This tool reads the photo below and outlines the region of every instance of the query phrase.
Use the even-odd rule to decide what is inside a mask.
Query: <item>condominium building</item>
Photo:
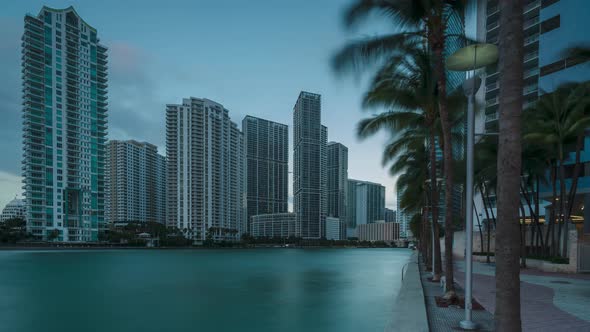
[[[326,149],[327,139],[327,128],[321,124],[321,95],[302,91],[299,96],[294,107],[294,174],[293,178],[294,184],[294,211],[297,217],[296,230],[297,236],[307,239],[318,239],[324,236],[324,224],[327,211],[327,153]]]
[[[358,236],[357,229],[358,225],[366,224],[375,222],[379,220],[384,220],[385,208],[385,187],[380,184],[364,181],[348,179],[348,187],[347,236],[352,237]]]
[[[392,222],[385,222],[381,220],[377,222],[368,224],[358,225],[358,237],[360,241],[379,241],[392,242],[400,239],[400,224]]]
[[[166,206],[165,202],[166,188],[166,159],[158,153],[156,146],[146,142],[111,140],[107,144],[106,203],[105,219],[107,223],[132,222],[154,222],[165,223],[165,216]]]
[[[16,218],[20,218],[24,219],[26,214],[26,209],[25,200],[16,198],[13,199],[13,200],[6,204],[2,211],[0,215],[0,223],[10,219]]]
[[[292,213],[273,213],[269,214],[255,215],[251,217],[251,235],[258,238],[262,237],[267,238],[287,238],[295,235],[296,214]]]
[[[28,231],[38,238],[47,239],[48,234],[57,231],[59,241],[83,242],[97,240],[99,231],[104,227],[105,183],[104,178],[106,137],[107,133],[107,48],[100,43],[96,30],[82,19],[73,8],[59,9],[43,7],[37,16],[26,15],[24,19],[24,32],[22,39],[23,119],[23,170],[27,226]]]
[[[538,99],[539,67],[539,37],[543,32],[541,31],[540,16],[541,8],[553,1],[530,0],[526,0],[525,3],[523,23],[524,35],[524,73],[523,71],[524,83],[523,93],[524,101],[524,108],[531,106]],[[497,132],[498,124],[499,87],[499,78],[500,74],[497,65],[488,67],[486,74],[485,87],[485,131]],[[500,13],[498,0],[488,0],[485,13],[486,19],[486,42],[499,45],[500,18]]]
[[[183,100],[182,104],[171,104],[166,106],[167,193],[167,224],[178,228],[183,231],[186,237],[197,242],[203,241],[208,234],[215,240],[236,240],[245,230],[244,220],[245,208],[243,136],[235,123],[230,120],[229,111],[220,104],[210,100],[191,97]]]
[[[242,130],[244,134],[245,149],[246,185],[246,222],[251,223],[251,216],[256,215],[288,212],[288,162],[289,158],[288,141],[288,126],[283,124],[247,115],[242,122]]]
[[[327,216],[338,218],[343,221],[346,220],[347,193],[348,167],[348,148],[342,144],[337,142],[329,142],[327,145],[327,189],[328,209]]]
[[[413,215],[402,209],[400,205],[401,199],[403,192],[399,187],[396,191],[397,193],[397,204],[396,219],[400,226],[400,238],[411,238],[412,234],[409,225]]]

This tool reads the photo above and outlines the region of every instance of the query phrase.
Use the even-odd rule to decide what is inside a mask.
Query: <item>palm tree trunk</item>
[[[519,222],[520,182],[522,150],[521,135],[521,117],[523,105],[522,89],[523,85],[523,0],[500,0],[499,63],[500,78],[499,107],[499,139],[497,172],[498,176],[497,195],[497,201],[498,220],[496,230],[496,276],[495,327],[496,331],[521,331],[519,260],[520,253],[519,238]]]
[[[541,232],[539,221],[538,208],[538,202],[536,202],[535,210],[533,210],[533,207],[529,195],[532,194],[528,191],[527,187],[521,184],[521,189],[523,193],[523,195],[525,199],[531,216],[532,221],[531,225],[530,230],[531,228],[531,247],[533,247],[533,243],[535,232],[535,228],[536,230],[537,232]],[[532,227],[533,225],[532,223],[534,223],[534,228]],[[538,191],[537,194],[538,196]]]
[[[566,189],[565,184],[565,169],[564,164],[563,153],[561,145],[559,151],[560,157],[559,165],[560,197],[560,203],[558,231],[557,237],[558,249],[558,254],[564,258],[564,254],[562,250],[562,228],[566,221],[565,218],[565,194]]]
[[[520,252],[521,254],[521,258],[520,267],[522,268],[526,268],[526,236],[525,238],[526,232],[526,213],[521,199],[520,202],[520,206],[521,216],[522,220],[519,225],[520,227],[520,240],[521,248]]]
[[[484,210],[486,215],[487,222],[486,226],[487,232],[487,238],[486,259],[486,263],[490,264],[490,253],[491,233],[491,220],[490,216],[488,212],[488,207],[486,203],[485,194],[484,194],[482,186],[480,184],[480,193],[481,193],[484,206]]]
[[[535,201],[535,207],[536,223],[538,226],[537,245],[537,249],[540,241],[541,248],[544,249],[545,248],[545,244],[543,242],[543,234],[542,230],[540,226],[540,205],[539,207],[540,201],[539,197],[540,195],[540,189],[539,185],[540,185],[539,177],[537,174],[536,178],[536,182]]]
[[[428,41],[435,58],[435,73],[438,83],[439,111],[443,137],[443,167],[445,182],[445,267],[446,291],[445,298],[455,298],[454,284],[453,263],[453,254],[452,250],[453,246],[453,202],[452,198],[453,192],[453,177],[451,129],[451,123],[446,103],[446,74],[444,61],[445,35],[446,25],[443,16],[443,7],[442,0],[435,5],[434,14],[430,16],[429,21]]]
[[[479,213],[478,215],[477,209],[475,204],[475,200],[473,200],[473,205],[475,216],[476,214],[478,228],[480,236],[480,253],[483,252],[484,248],[484,243],[482,227],[480,220]]]
[[[557,193],[557,188],[556,190],[557,182],[557,164],[555,167],[551,166],[551,172],[552,194],[552,205],[549,219],[547,222],[547,229],[546,240],[545,242],[547,246],[550,246],[547,251],[550,257],[555,255],[555,238],[553,233],[554,225],[556,221],[556,215]]]
[[[440,280],[440,276],[442,272],[441,252],[440,247],[438,224],[438,204],[439,200],[438,187],[436,176],[437,167],[435,146],[436,148],[435,132],[431,125],[428,126],[432,128],[429,133],[429,143],[430,147],[429,151],[430,167],[429,171],[431,186],[430,185],[432,226],[434,234],[434,238],[433,242],[435,258],[433,270],[433,280]]]
[[[567,251],[568,247],[568,238],[569,240],[568,231],[568,223],[570,219],[573,209],[577,188],[580,170],[581,168],[580,156],[584,140],[584,135],[580,134],[577,138],[576,146],[575,159],[575,164],[573,173],[572,178],[572,182],[570,190],[568,197],[567,207],[565,215],[565,230],[564,247],[563,251],[564,253],[564,257],[568,255]]]

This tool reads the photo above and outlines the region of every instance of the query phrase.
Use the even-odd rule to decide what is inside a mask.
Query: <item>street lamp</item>
[[[472,270],[473,214],[474,143],[475,111],[475,95],[481,84],[481,79],[475,75],[475,70],[492,64],[496,62],[498,57],[498,50],[496,46],[492,44],[473,44],[460,49],[447,58],[446,62],[448,70],[459,71],[473,71],[472,77],[463,83],[463,90],[468,99],[467,122],[466,173],[466,225],[465,290],[465,319],[460,322],[460,327],[466,330],[474,330],[478,327],[472,320]]]

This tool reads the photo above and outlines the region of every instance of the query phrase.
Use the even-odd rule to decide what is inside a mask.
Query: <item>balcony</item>
[[[497,81],[486,85],[486,92],[489,92],[495,90],[499,88],[499,82]]]
[[[499,6],[497,5],[492,7],[487,8],[487,15],[488,17],[493,15],[499,12]]]
[[[534,59],[538,58],[538,51],[533,51],[535,52],[532,52],[525,54],[524,58],[524,62],[527,62]]]
[[[489,32],[499,27],[499,20],[496,20],[492,22],[486,26],[487,31]]]
[[[534,9],[540,7],[541,3],[541,0],[537,0],[529,4],[524,7],[523,13],[525,13],[525,14]]]
[[[537,33],[529,37],[524,40],[524,44],[525,46],[533,43],[538,41],[539,37],[539,34]]]
[[[485,121],[486,123],[498,120],[498,114],[499,113],[495,112],[491,114],[486,114],[485,119]]]
[[[537,67],[530,69],[524,72],[524,79],[527,79],[531,77],[536,76],[539,74],[539,68],[535,68]]]
[[[538,25],[539,21],[539,16],[537,16],[524,22],[523,27],[525,30],[533,26]]]
[[[531,93],[539,91],[538,90],[538,84],[536,83],[524,87],[523,90],[523,94],[526,95]]]
[[[497,105],[499,101],[499,97],[493,97],[495,98],[487,99],[486,102],[486,107],[494,106]]]

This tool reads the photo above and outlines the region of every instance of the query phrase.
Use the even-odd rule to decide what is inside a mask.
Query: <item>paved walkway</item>
[[[435,297],[444,295],[444,292],[439,283],[434,283],[428,280],[432,273],[423,271],[425,266],[421,265],[421,278],[424,291],[428,316],[428,320],[431,331],[458,331],[462,330],[459,326],[459,322],[464,319],[465,310],[458,307],[438,307],[435,301]],[[472,310],[472,320],[478,324],[478,331],[494,331],[493,315],[489,312],[485,310]],[[464,294],[462,289],[456,285],[456,290],[458,295],[463,296]]]
[[[420,274],[417,259],[417,254],[415,251],[410,260],[405,266],[406,271],[403,277],[401,289],[395,303],[391,321],[385,329],[385,331],[403,331],[428,332],[429,330],[425,305],[423,289],[420,280]]]
[[[571,275],[559,273],[547,273],[531,270],[522,270],[521,275],[521,304],[522,326],[524,331],[590,331],[590,276],[582,275]],[[495,308],[495,265],[477,262],[473,262],[473,294],[475,299],[490,312],[493,313]],[[456,282],[460,285],[464,285],[464,258],[456,258]]]

